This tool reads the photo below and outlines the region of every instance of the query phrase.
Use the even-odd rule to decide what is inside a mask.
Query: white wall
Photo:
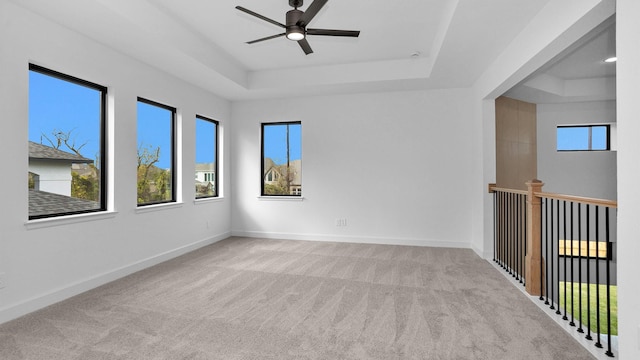
[[[231,181],[228,166],[229,143],[225,138],[230,116],[230,104],[213,95],[107,48],[65,28],[47,21],[4,0],[0,0],[0,106],[4,130],[0,134],[2,173],[17,176],[2,176],[0,188],[0,273],[4,273],[5,288],[0,290],[0,322],[7,320],[188,250],[228,236],[230,232],[230,200],[227,189],[223,188],[224,199],[194,203],[194,120],[196,113],[219,120],[224,158],[220,166],[225,185]],[[27,187],[28,151],[28,66],[30,62],[106,86],[109,90],[110,143],[109,154],[110,169],[109,214],[77,216],[72,219],[28,221],[28,192]],[[181,204],[142,211],[136,210],[136,103],[137,95],[177,107],[180,117],[178,144],[181,148],[179,178]]]
[[[240,102],[233,103],[232,169],[234,181],[233,196],[233,234],[284,238],[464,247],[470,247],[470,210],[468,206],[473,187],[469,180],[472,155],[471,150],[472,129],[469,121],[471,110],[470,90],[436,90],[426,91],[343,95]],[[260,122],[302,120],[302,177],[303,201],[262,200],[258,198],[260,191]],[[347,226],[336,227],[336,221],[339,217],[347,220]]]
[[[597,102],[554,104],[538,104],[537,109],[538,178],[544,182],[543,191],[613,200],[617,199],[616,174],[617,168],[616,163],[617,151],[592,151],[560,152],[556,151],[556,129],[558,125],[576,125],[600,123],[616,123],[616,101],[603,101]]]
[[[617,0],[617,37],[616,41],[618,62],[617,67],[617,103],[618,149],[618,276],[619,285],[618,298],[620,345],[620,358],[624,360],[629,359],[640,359],[640,295],[639,286],[640,262],[638,258],[640,251],[639,235],[640,231],[640,175],[639,166],[640,142],[637,137],[640,132],[640,105],[638,87],[640,83],[640,33],[640,23],[637,18],[640,13],[640,0]]]

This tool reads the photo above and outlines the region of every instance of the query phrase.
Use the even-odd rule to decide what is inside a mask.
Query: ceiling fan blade
[[[259,14],[240,6],[236,6],[236,10],[237,9],[251,15],[280,27],[285,28],[287,27],[283,24]]]
[[[299,26],[305,27],[316,15],[327,2],[329,0],[315,0],[307,9],[298,21],[297,24]]]
[[[285,36],[286,33],[282,33],[280,34],[274,35],[258,39],[247,42],[245,43],[250,44],[251,44],[259,42],[276,38],[280,37]]]
[[[355,37],[359,37],[360,31],[346,30],[322,29],[306,29],[307,35],[311,35],[332,36]]]
[[[313,51],[305,37],[304,39],[297,41],[300,46],[305,53],[307,55],[309,55],[311,53],[313,53]]]

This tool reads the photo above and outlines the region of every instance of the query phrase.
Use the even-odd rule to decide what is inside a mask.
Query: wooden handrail
[[[534,196],[558,200],[569,201],[586,204],[603,206],[613,208],[617,208],[617,201],[604,199],[586,197],[553,193],[543,192],[533,192]],[[499,192],[503,192],[516,194],[527,195],[529,191],[523,190],[511,189],[498,187],[494,184],[490,183],[488,187],[489,194],[497,191]]]
[[[497,192],[495,191],[510,193],[516,194],[527,195],[528,193],[528,191],[524,190],[510,189],[506,188],[502,188],[494,186],[493,186],[489,188],[489,192]]]
[[[617,208],[617,201],[611,200],[602,199],[585,197],[553,193],[541,192],[535,192],[533,196],[552,199],[569,201],[586,204],[593,205],[598,205],[613,208]]]

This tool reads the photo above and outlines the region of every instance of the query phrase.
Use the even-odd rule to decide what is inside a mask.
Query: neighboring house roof
[[[299,158],[298,160],[294,160],[289,163],[289,170],[293,176],[291,185],[301,185],[301,161]],[[277,165],[269,158],[265,158],[265,175],[271,171],[276,171],[282,175],[285,175],[287,167],[286,164]]]
[[[48,146],[29,141],[29,158],[31,159],[54,160],[58,160],[71,162],[88,163],[93,163],[93,160],[71,153],[67,152]]]
[[[100,204],[95,201],[86,200],[38,190],[29,189],[29,216],[37,216],[51,214],[56,214],[89,210],[95,210],[100,208]]]
[[[213,162],[209,163],[196,163],[195,166],[195,170],[198,171],[207,172],[216,170],[215,169],[215,163]]]

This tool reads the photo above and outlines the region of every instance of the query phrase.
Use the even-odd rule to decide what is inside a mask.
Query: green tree
[[[97,179],[97,170],[94,165],[90,164],[89,169],[93,170],[87,175],[79,175],[76,171],[72,171],[72,179],[71,196],[77,198],[95,201],[99,201],[99,185]]]
[[[171,171],[160,169],[155,164],[160,160],[160,147],[153,148],[152,146],[141,144],[138,149],[137,160],[137,200],[139,204],[163,201],[171,199]]]

